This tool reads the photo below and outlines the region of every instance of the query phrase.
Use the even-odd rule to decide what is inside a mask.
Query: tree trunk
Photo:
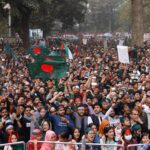
[[[28,48],[29,46],[29,25],[30,13],[25,13],[27,14],[22,14],[21,23],[21,37],[23,41],[23,44],[24,48]]]
[[[143,0],[131,0],[132,4],[132,43],[133,47],[135,45],[141,47],[143,44],[143,31],[144,33],[143,28]]]

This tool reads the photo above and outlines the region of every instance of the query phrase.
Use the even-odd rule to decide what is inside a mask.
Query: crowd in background
[[[19,141],[23,141],[27,143],[29,140],[33,140],[28,144],[27,149],[32,150],[106,150],[126,150],[129,144],[143,144],[142,146],[132,147],[129,150],[146,150],[150,149],[149,144],[150,122],[150,51],[149,47],[143,48],[134,47],[129,49],[130,64],[123,64],[118,61],[116,46],[113,44],[106,49],[104,49],[102,44],[93,40],[88,42],[85,46],[81,41],[75,44],[70,43],[69,47],[73,53],[74,58],[68,62],[70,67],[65,77],[58,79],[58,87],[56,87],[55,81],[51,79],[44,81],[41,79],[31,79],[27,66],[28,62],[32,60],[31,56],[27,55],[24,49],[14,45],[12,45],[18,59],[11,58],[11,56],[5,53],[2,46],[0,52],[0,138],[0,143],[11,143]],[[39,143],[37,141],[50,141],[80,143],[83,145],[74,145]],[[23,149],[23,145],[14,145],[10,146],[0,147],[0,149],[11,150],[19,150]],[[88,143],[109,144],[120,144],[124,145],[124,148],[118,146],[114,147],[108,146],[88,145]],[[45,44],[52,49],[51,41],[46,41]],[[40,43],[36,41],[36,45]]]

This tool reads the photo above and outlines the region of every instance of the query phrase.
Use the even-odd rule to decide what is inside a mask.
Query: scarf
[[[31,122],[32,120],[32,116],[29,117],[29,116],[24,115],[24,118]]]

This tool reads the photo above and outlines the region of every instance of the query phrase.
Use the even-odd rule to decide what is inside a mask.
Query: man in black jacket
[[[99,128],[99,124],[100,126],[102,120],[100,112],[101,112],[101,108],[99,104],[97,103],[96,103],[93,108],[95,114],[92,114],[91,117],[93,122],[97,127],[98,128]]]
[[[21,111],[19,115],[19,111],[18,111],[16,116],[16,113],[13,113],[13,116],[12,114],[14,121],[15,130],[18,131],[19,135],[19,140],[23,141],[28,142],[30,138],[31,126],[32,116],[32,112],[31,114],[32,108],[30,106],[26,106],[24,113],[24,115],[21,114]]]

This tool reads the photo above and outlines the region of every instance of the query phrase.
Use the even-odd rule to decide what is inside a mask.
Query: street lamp
[[[3,9],[8,10],[8,36],[11,37],[11,7],[9,3],[7,3],[3,8]]]

